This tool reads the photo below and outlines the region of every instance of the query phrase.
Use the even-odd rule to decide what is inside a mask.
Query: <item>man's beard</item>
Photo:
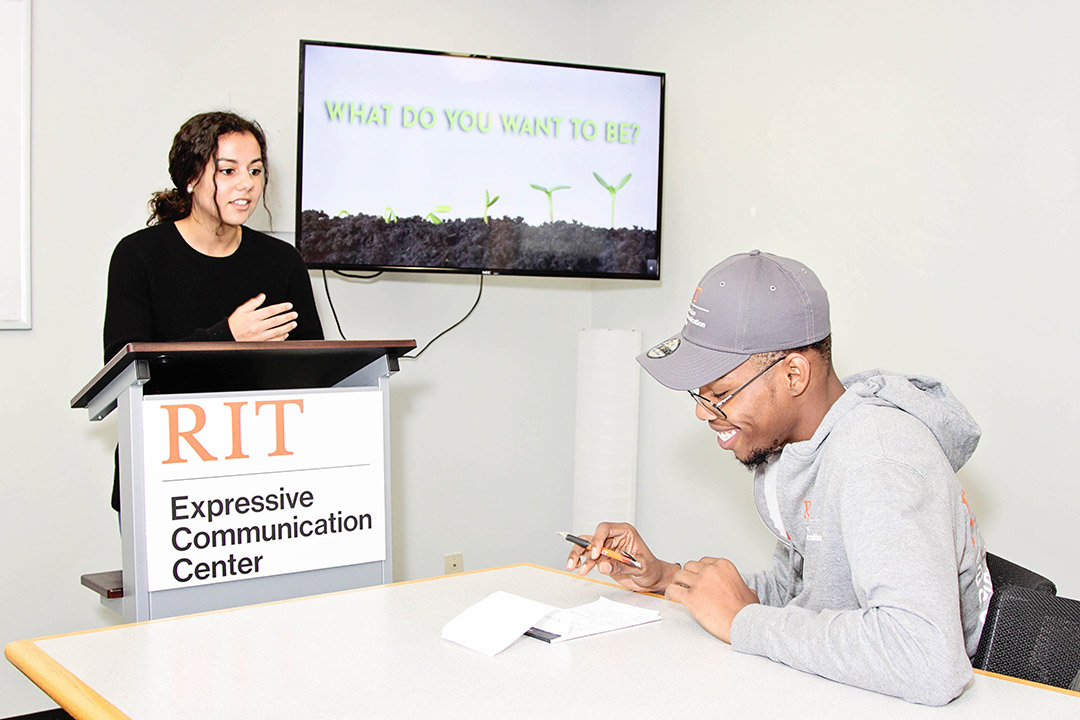
[[[754,472],[761,466],[767,463],[774,453],[778,452],[781,448],[781,444],[778,440],[774,440],[773,446],[769,449],[761,448],[755,448],[747,459],[736,458],[750,471]]]

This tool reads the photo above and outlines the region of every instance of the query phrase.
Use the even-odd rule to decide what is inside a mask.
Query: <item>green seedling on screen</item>
[[[441,205],[436,207],[426,215],[423,218],[429,220],[435,225],[441,224],[445,221],[439,217],[434,213],[447,213],[451,211],[451,207],[446,205]]]
[[[534,184],[530,184],[531,187],[544,193],[547,197],[549,208],[549,221],[553,223],[553,201],[552,196],[554,192],[563,189],[569,189],[571,186],[556,186],[550,189]]]
[[[397,222],[398,219],[395,212],[388,205],[384,211],[383,218],[386,223]]]
[[[489,224],[489,220],[487,210],[492,206],[498,201],[500,196],[496,196],[492,199],[490,198],[489,191],[485,189],[485,207],[483,217],[485,224]]]
[[[350,213],[346,210],[341,210],[337,215],[337,217],[346,217],[350,216]]]
[[[598,173],[593,172],[594,177],[603,187],[609,191],[611,198],[611,227],[614,228],[615,202],[617,192],[625,186],[630,179],[632,174],[628,173],[616,186],[609,185]]]

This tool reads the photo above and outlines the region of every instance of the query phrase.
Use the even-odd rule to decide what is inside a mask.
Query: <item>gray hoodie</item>
[[[973,675],[969,658],[975,654],[991,590],[983,541],[955,473],[973,453],[981,433],[976,423],[943,384],[931,378],[902,376],[870,371],[844,379],[847,390],[831,408],[810,440],[789,444],[758,469],[754,482],[755,501],[761,518],[779,540],[774,556],[774,571],[743,576],[762,601],[740,611],[731,628],[732,645],[737,651],[762,655],[804,671],[915,702],[941,706],[959,695]]]

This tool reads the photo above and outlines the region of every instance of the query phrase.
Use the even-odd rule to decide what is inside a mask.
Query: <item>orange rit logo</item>
[[[812,501],[810,500],[804,500],[804,518],[809,520],[810,516],[810,512]]]
[[[962,490],[962,503],[969,513],[969,521],[972,532],[972,537],[971,539],[973,546],[977,548],[977,544],[974,536],[976,517],[966,499],[966,491]]]
[[[702,293],[702,289],[699,285],[695,290],[692,300],[693,303],[697,303],[700,295]]]

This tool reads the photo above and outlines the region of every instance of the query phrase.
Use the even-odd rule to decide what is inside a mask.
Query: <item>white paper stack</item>
[[[659,611],[643,609],[601,597],[592,603],[564,610],[502,591],[497,591],[471,606],[445,625],[440,636],[444,639],[492,657],[508,647],[533,627],[549,634],[548,642],[556,643],[657,621],[661,618]]]
[[[502,591],[497,591],[471,606],[445,625],[442,631],[442,638],[492,657],[502,651],[553,610],[551,606]]]
[[[639,608],[602,597],[592,603],[564,610],[558,610],[546,616],[533,627],[559,636],[550,640],[551,643],[557,643],[657,621],[661,618],[659,611]]]

